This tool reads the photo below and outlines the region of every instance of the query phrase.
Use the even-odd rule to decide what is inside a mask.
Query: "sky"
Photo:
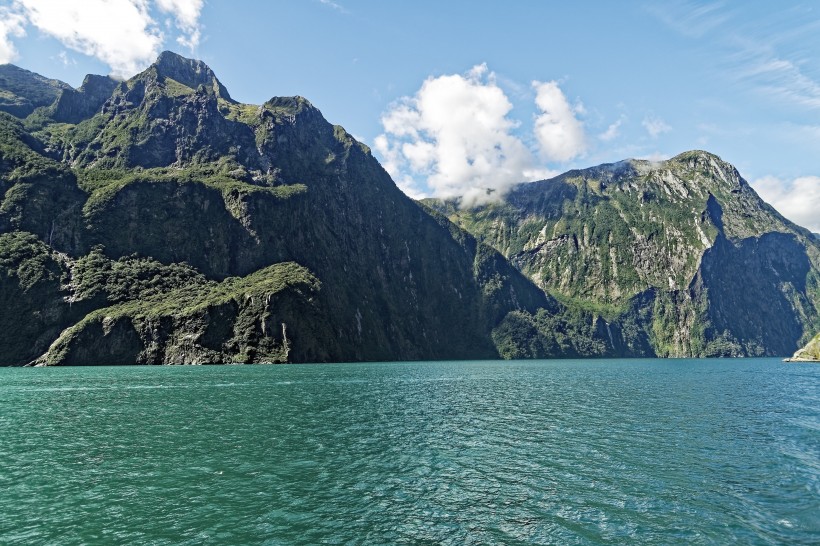
[[[493,1],[271,0],[0,0],[0,63],[9,62],[78,87],[87,72],[127,78],[147,67],[166,48],[207,62],[237,101],[259,104],[274,96],[304,95],[328,118],[368,145],[408,196],[459,197],[467,205],[503,195],[515,183],[549,177],[561,172],[629,158],[664,159],[692,149],[704,149],[735,165],[761,196],[791,220],[820,233],[820,3],[809,1],[635,1],[603,2]]]

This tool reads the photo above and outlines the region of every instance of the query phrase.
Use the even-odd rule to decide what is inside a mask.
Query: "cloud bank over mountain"
[[[27,30],[34,30],[56,39],[67,48],[99,59],[110,67],[113,76],[121,78],[129,77],[147,66],[163,48],[170,34],[177,34],[176,43],[192,51],[198,46],[201,36],[200,16],[204,0],[16,0],[10,7],[2,8],[0,27],[0,63],[13,62],[18,55],[12,39],[26,35]],[[167,17],[164,30],[159,20]]]
[[[503,196],[516,183],[541,179],[557,173],[548,164],[564,162],[583,155],[587,147],[587,135],[579,116],[583,108],[570,104],[557,82],[532,82],[537,110],[529,136],[520,122],[510,116],[513,105],[486,64],[479,64],[464,74],[453,74],[427,78],[415,95],[397,100],[382,116],[383,133],[374,140],[374,147],[381,156],[385,167],[404,191],[414,197],[429,195],[444,198],[460,198],[463,205],[467,206],[495,200]]]

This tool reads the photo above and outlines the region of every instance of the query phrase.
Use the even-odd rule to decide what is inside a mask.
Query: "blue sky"
[[[77,86],[86,73],[114,73],[126,78],[149,64],[160,50],[169,49],[207,61],[237,100],[256,104],[279,95],[305,95],[333,123],[337,123],[371,146],[402,188],[412,195],[480,196],[488,186],[502,192],[517,181],[631,157],[661,159],[691,149],[707,149],[735,165],[763,197],[796,222],[820,232],[820,6],[815,2],[549,2],[310,0],[250,1],[180,0],[0,0],[0,59]]]

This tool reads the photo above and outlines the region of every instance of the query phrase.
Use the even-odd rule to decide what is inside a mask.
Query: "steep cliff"
[[[90,77],[94,90],[59,93],[52,105],[38,109],[22,122],[6,117],[0,120],[5,145],[0,162],[4,195],[0,211],[1,230],[30,242],[57,268],[30,305],[30,331],[50,341],[50,349],[20,341],[20,350],[3,354],[7,364],[172,363],[490,358],[500,356],[490,332],[512,311],[563,310],[492,249],[403,195],[371,154],[340,127],[329,124],[315,107],[302,97],[274,98],[262,105],[238,104],[205,64],[166,52],[146,71],[113,87],[109,97],[95,108],[108,83]],[[53,319],[46,335],[36,311],[52,301],[72,310]],[[5,294],[11,300],[26,296],[23,284],[10,282]],[[12,250],[0,248],[11,256],[9,270],[20,261]],[[286,273],[287,281],[269,284]]]
[[[811,233],[789,222],[759,198],[733,167],[707,152],[693,151],[659,163],[632,160],[567,173],[551,180],[520,185],[501,203],[462,211],[456,204],[431,200],[426,202],[480,239],[496,248],[540,288],[568,305],[595,310],[605,321],[616,345],[625,331],[628,353],[636,343],[649,343],[653,352],[662,356],[740,356],[789,354],[820,326],[820,246]]]

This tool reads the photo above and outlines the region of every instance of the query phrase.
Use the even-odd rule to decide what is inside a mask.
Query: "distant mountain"
[[[463,210],[451,203],[429,200],[425,203],[447,215],[451,220],[503,254],[542,290],[568,305],[594,309],[606,318],[615,339],[627,330],[637,331],[660,356],[748,356],[789,354],[820,327],[820,246],[812,233],[789,222],[759,198],[733,167],[707,152],[692,151],[660,163],[633,160],[570,172],[550,180],[519,185],[503,203]]]
[[[32,113],[35,108],[52,104],[62,91],[72,89],[68,84],[54,79],[49,79],[29,71],[10,64],[0,65],[0,111],[9,113],[19,117],[25,117]]]
[[[0,95],[8,106],[0,116],[0,340],[3,365],[273,362],[612,356],[725,356],[789,354],[820,328],[820,244],[812,234],[786,221],[759,199],[732,167],[706,152],[689,152],[662,164],[630,161],[567,173],[556,179],[518,186],[503,203],[463,211],[453,202],[415,202],[402,194],[368,150],[301,97],[275,97],[261,105],[238,104],[206,64],[165,51],[150,68],[124,82],[92,75],[77,89],[9,65],[0,68]]]

